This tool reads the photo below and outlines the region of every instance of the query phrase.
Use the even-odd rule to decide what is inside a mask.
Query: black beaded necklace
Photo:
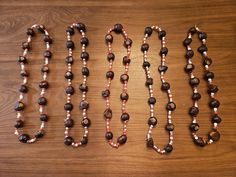
[[[108,83],[106,89],[107,90],[102,91],[102,95],[106,101],[106,108],[104,112],[104,116],[106,120],[106,132],[105,137],[106,139],[112,147],[117,148],[121,145],[126,143],[127,139],[127,124],[129,120],[130,116],[129,115],[126,111],[125,107],[128,100],[129,96],[127,92],[127,86],[129,78],[128,73],[129,65],[131,60],[130,59],[132,41],[128,36],[126,32],[121,24],[117,24],[113,26],[115,27],[109,30],[105,37],[105,40],[107,44],[108,48],[107,60],[109,61],[109,70],[106,74],[106,76]],[[112,117],[112,111],[110,107],[110,91],[111,81],[114,77],[114,73],[112,70],[113,62],[115,58],[114,52],[113,54],[112,52],[112,48],[111,46],[113,41],[113,37],[111,34],[112,30],[113,31],[118,34],[122,34],[124,38],[124,45],[127,49],[127,55],[123,57],[123,64],[125,67],[124,75],[123,73],[120,77],[120,80],[123,85],[122,94],[121,92],[120,98],[122,102],[122,106],[121,108],[122,112],[121,116],[121,120],[123,124],[123,135],[119,136],[116,143],[115,144],[112,140],[113,138],[113,134],[110,130],[110,121]]]
[[[49,86],[49,84],[47,81],[47,75],[49,71],[48,64],[49,59],[51,58],[52,54],[50,51],[50,45],[52,42],[52,40],[44,26],[36,24],[32,26],[32,27],[27,29],[27,33],[28,37],[27,42],[22,42],[23,55],[18,57],[18,61],[21,67],[21,72],[20,74],[23,80],[23,82],[19,89],[20,93],[20,95],[18,101],[15,106],[16,115],[17,117],[17,121],[15,125],[15,135],[17,135],[20,142],[25,143],[33,143],[39,138],[43,137],[44,133],[45,122],[48,121],[48,116],[44,112],[44,105],[45,107],[47,103],[47,99],[44,96]],[[25,104],[23,102],[24,94],[28,93],[27,80],[29,75],[25,68],[25,64],[28,64],[26,56],[30,50],[31,48],[30,44],[31,42],[31,38],[36,35],[34,29],[36,29],[41,33],[44,35],[44,41],[46,46],[46,50],[44,53],[44,64],[41,70],[43,76],[43,80],[39,83],[39,88],[41,89],[40,96],[38,100],[41,125],[39,129],[35,134],[33,138],[29,138],[31,137],[27,134],[25,133],[20,133],[19,129],[23,127],[23,124],[24,120],[22,117],[22,112],[25,108]]]
[[[216,99],[215,98],[215,94],[218,90],[217,86],[212,84],[212,81],[214,77],[214,73],[209,71],[209,67],[213,61],[208,57],[207,52],[206,42],[207,34],[204,32],[200,31],[198,27],[197,28],[196,26],[189,29],[187,38],[183,41],[183,44],[186,48],[186,52],[185,56],[187,59],[187,64],[185,68],[185,70],[189,75],[190,78],[189,83],[191,86],[193,90],[192,101],[193,99],[193,106],[189,109],[189,113],[192,118],[192,122],[189,127],[192,135],[192,137],[195,143],[196,144],[200,146],[204,146],[207,144],[211,144],[215,141],[218,141],[220,138],[220,134],[217,130],[218,125],[221,121],[221,119],[218,115],[218,107],[220,106],[220,102]],[[209,107],[214,110],[212,112],[212,116],[211,120],[213,124],[213,130],[208,134],[208,138],[206,141],[204,138],[200,137],[195,133],[199,130],[199,125],[196,118],[199,112],[198,103],[198,101],[201,97],[200,93],[198,92],[197,87],[198,86],[200,82],[199,78],[195,77],[193,73],[193,71],[195,67],[192,62],[192,57],[194,56],[194,52],[193,51],[190,47],[190,45],[192,41],[192,35],[195,35],[193,34],[197,34],[200,41],[201,41],[201,45],[198,49],[198,52],[201,53],[203,60],[203,64],[205,69],[204,78],[207,82],[208,86],[207,92],[208,92],[210,98]]]
[[[168,68],[165,63],[166,59],[166,56],[168,52],[168,48],[165,45],[165,40],[166,32],[159,27],[157,26],[154,26],[150,27],[146,27],[144,33],[143,43],[141,47],[141,51],[143,52],[143,67],[145,71],[146,77],[146,86],[148,87],[149,93],[148,103],[150,107],[150,119],[149,117],[148,122],[149,128],[146,136],[147,146],[147,147],[152,148],[157,152],[161,154],[165,154],[171,152],[173,149],[172,145],[173,143],[173,135],[174,125],[172,124],[171,115],[174,110],[175,110],[176,106],[174,102],[173,101],[169,83],[165,81],[164,76],[164,75]],[[146,41],[149,36],[150,37],[153,31],[157,32],[161,41],[161,47],[160,51],[161,63],[159,67],[158,66],[158,70],[160,73],[160,78],[162,83],[161,88],[161,90],[166,92],[168,97],[169,101],[166,106],[167,114],[167,120],[166,129],[169,133],[169,141],[167,145],[165,146],[163,150],[162,150],[155,145],[154,146],[154,141],[152,137],[151,136],[152,130],[157,124],[157,120],[155,116],[154,115],[154,104],[156,103],[156,99],[153,95],[153,80],[150,75],[150,69],[149,71],[150,64],[147,59],[147,52],[149,48],[148,42],[147,44]]]
[[[87,78],[89,75],[89,70],[87,67],[87,60],[89,59],[89,55],[86,51],[86,47],[87,47],[89,43],[88,38],[85,37],[85,33],[86,29],[85,25],[82,23],[73,23],[72,25],[68,27],[66,31],[67,35],[67,39],[66,46],[68,50],[68,56],[66,57],[67,69],[66,74],[65,72],[65,77],[67,80],[67,86],[65,90],[65,91],[67,95],[67,103],[63,106],[66,111],[66,117],[64,121],[65,129],[65,135],[64,144],[69,146],[78,147],[87,144],[88,140],[88,127],[90,126],[91,122],[89,118],[87,116],[87,109],[89,108],[89,104],[86,99],[86,94],[88,90],[87,83]],[[77,28],[82,37],[81,37],[80,41],[81,45],[81,52],[80,56],[83,63],[83,66],[81,71],[83,76],[83,80],[82,84],[80,84],[79,88],[82,93],[82,100],[80,103],[80,110],[82,110],[82,119],[81,124],[84,128],[84,134],[79,143],[74,142],[74,139],[70,136],[69,135],[69,129],[73,127],[74,123],[73,119],[71,117],[71,112],[73,108],[73,106],[71,102],[71,96],[74,94],[75,90],[72,85],[73,76],[72,69],[73,60],[72,52],[74,48],[74,43],[71,39],[71,35],[74,35],[74,28]]]

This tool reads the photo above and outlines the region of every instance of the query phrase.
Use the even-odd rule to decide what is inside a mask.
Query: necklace
[[[121,145],[126,143],[127,139],[127,124],[129,120],[130,116],[129,115],[126,111],[125,105],[128,100],[129,96],[127,92],[127,86],[129,78],[128,73],[129,65],[131,60],[130,59],[132,41],[128,36],[126,32],[121,24],[117,24],[113,26],[115,27],[109,30],[105,37],[106,45],[107,43],[108,49],[107,59],[109,62],[109,71],[107,71],[106,75],[107,81],[107,85],[106,89],[102,92],[102,96],[106,101],[106,108],[103,114],[106,120],[106,132],[105,137],[108,142],[112,147],[117,148]],[[111,81],[114,77],[114,73],[112,69],[113,63],[115,56],[113,52],[112,54],[112,47],[113,37],[110,33],[114,31],[117,34],[122,34],[124,38],[124,45],[127,50],[127,54],[123,58],[123,64],[125,67],[124,75],[123,73],[120,77],[120,80],[123,85],[122,94],[121,92],[120,97],[122,104],[121,109],[122,113],[120,118],[123,124],[123,131],[122,135],[118,137],[117,142],[113,142],[113,134],[110,129],[110,123],[112,116],[112,112],[110,102],[110,91]]]
[[[166,32],[159,27],[157,26],[153,26],[151,27],[146,27],[144,33],[145,35],[143,39],[143,43],[141,47],[141,51],[143,52],[143,67],[145,71],[146,77],[146,86],[148,87],[149,93],[148,103],[150,108],[150,116],[147,123],[148,123],[149,128],[146,136],[147,146],[147,147],[152,148],[157,152],[161,154],[163,154],[170,153],[173,149],[172,145],[173,143],[173,134],[174,126],[172,122],[171,115],[174,110],[175,110],[176,106],[174,102],[173,101],[169,83],[165,81],[164,76],[164,75],[168,68],[165,63],[166,59],[166,56],[168,52],[168,48],[164,45],[166,44],[165,40]],[[152,130],[157,124],[157,119],[154,115],[154,106],[156,102],[156,99],[153,94],[153,79],[150,75],[150,69],[149,71],[150,64],[147,59],[148,59],[147,53],[149,48],[149,44],[147,43],[146,42],[148,37],[150,37],[153,31],[157,31],[160,41],[161,39],[161,47],[160,51],[161,63],[159,67],[158,66],[158,70],[160,73],[160,77],[162,85],[161,86],[161,90],[167,93],[167,94],[169,101],[166,106],[167,114],[167,123],[165,128],[169,133],[169,141],[167,145],[165,146],[163,150],[162,150],[155,145],[154,141],[152,137],[151,138]]]
[[[20,74],[23,80],[23,82],[20,87],[19,89],[20,95],[18,100],[15,106],[16,115],[17,119],[15,126],[15,135],[17,135],[20,142],[25,143],[33,143],[38,139],[42,137],[43,137],[44,133],[45,122],[48,121],[48,116],[44,113],[44,109],[43,109],[47,104],[47,100],[44,96],[49,86],[49,84],[47,81],[47,75],[49,71],[48,64],[49,59],[51,58],[52,54],[50,50],[50,45],[52,42],[52,40],[44,26],[36,24],[32,26],[33,27],[27,29],[27,35],[28,37],[27,42],[23,42],[22,44],[23,54],[17,58],[21,68],[21,72]],[[36,35],[34,29],[36,29],[41,33],[42,33],[44,37],[43,39],[45,43],[46,49],[46,50],[43,55],[44,55],[44,64],[41,70],[43,78],[43,79],[39,84],[40,92],[40,96],[38,100],[41,125],[39,129],[35,134],[33,138],[29,138],[31,137],[27,134],[25,133],[20,133],[19,129],[23,128],[24,120],[22,116],[22,112],[25,108],[25,104],[23,103],[24,95],[28,92],[27,81],[29,75],[25,68],[25,64],[27,64],[28,60],[26,56],[31,49],[30,42],[31,44],[31,38]]]
[[[88,90],[87,83],[87,78],[89,75],[89,70],[87,67],[87,60],[89,59],[89,55],[86,51],[86,47],[87,47],[89,43],[88,38],[85,37],[86,26],[82,23],[76,23],[78,24],[73,23],[72,25],[68,27],[66,31],[67,35],[67,39],[66,46],[68,50],[68,56],[66,57],[67,69],[67,70],[65,74],[65,79],[67,79],[67,86],[65,89],[65,91],[67,95],[67,101],[65,105],[64,104],[64,108],[66,112],[66,117],[64,121],[65,129],[65,135],[64,144],[69,146],[71,145],[74,147],[79,147],[79,146],[87,144],[88,140],[88,127],[90,126],[91,122],[89,118],[87,116],[87,109],[89,108],[89,104],[86,99],[86,94]],[[83,65],[81,72],[83,76],[83,80],[82,84],[80,84],[79,88],[82,93],[82,99],[80,103],[80,109],[82,112],[82,117],[81,125],[83,126],[84,130],[84,134],[79,143],[74,142],[74,139],[70,136],[69,135],[69,129],[73,127],[74,123],[73,119],[71,117],[71,112],[73,108],[73,104],[71,102],[71,96],[74,94],[75,90],[73,86],[72,85],[73,76],[72,69],[72,65],[74,60],[73,55],[74,43],[71,39],[71,36],[74,35],[74,28],[77,28],[81,35],[82,36],[80,40],[81,46],[81,53],[80,55]]]
[[[189,127],[192,135],[193,140],[196,144],[200,146],[204,146],[207,144],[211,144],[215,141],[218,141],[220,138],[220,134],[217,130],[218,125],[221,121],[221,119],[218,115],[218,107],[220,106],[220,102],[216,99],[215,98],[215,94],[218,90],[217,86],[212,84],[212,81],[214,77],[214,73],[210,71],[209,72],[209,67],[213,61],[208,57],[207,52],[208,48],[207,50],[206,42],[207,34],[204,32],[200,31],[198,27],[197,28],[196,26],[189,29],[187,38],[183,41],[183,44],[186,48],[186,52],[185,56],[187,60],[187,64],[185,68],[185,70],[189,75],[190,78],[189,83],[193,90],[192,98],[193,102],[193,106],[189,109],[189,114],[192,118],[192,122]],[[194,52],[193,51],[190,47],[190,45],[192,41],[192,35],[195,35],[193,34],[197,34],[200,41],[201,41],[201,45],[198,49],[198,52],[202,55],[204,68],[205,68],[204,77],[208,85],[207,87],[208,87],[207,91],[209,95],[210,99],[209,106],[212,110],[212,115],[211,120],[213,124],[213,130],[208,134],[208,138],[207,140],[203,138],[198,136],[196,133],[199,129],[199,124],[197,123],[197,119],[196,119],[199,112],[198,103],[198,101],[201,97],[200,93],[198,92],[197,87],[198,86],[200,82],[199,78],[195,77],[193,73],[195,66],[193,65],[192,58],[194,56]]]

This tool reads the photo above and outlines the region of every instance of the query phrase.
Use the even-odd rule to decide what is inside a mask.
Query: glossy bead
[[[146,140],[146,144],[148,148],[153,148],[154,144],[153,138],[150,138]]]
[[[150,67],[150,63],[148,61],[144,61],[143,64],[143,68],[149,67],[148,68]]]
[[[83,36],[80,40],[80,43],[83,45],[88,46],[89,42],[88,38],[84,37]]]
[[[191,58],[195,55],[194,54],[193,50],[187,50],[185,56],[187,59]]]
[[[128,82],[129,78],[130,77],[126,74],[122,74],[120,77],[120,81],[123,83]]]
[[[120,34],[118,33],[122,33],[123,27],[121,24],[115,24],[114,27],[114,32]]]
[[[210,103],[209,101],[209,107],[212,108],[218,108],[220,106],[220,102],[216,99],[212,98],[214,99],[211,99]]]
[[[153,79],[151,78],[147,78],[146,81],[145,85],[148,86],[153,84]]]
[[[199,109],[197,107],[193,106],[189,109],[189,114],[192,116],[197,116],[199,112]]]
[[[199,85],[200,81],[197,77],[193,77],[195,78],[190,78],[189,84],[193,87],[195,87]]]
[[[199,124],[195,123],[191,123],[189,127],[190,130],[194,132],[194,131],[198,131],[199,129]]]
[[[113,41],[113,36],[111,34],[107,34],[105,37],[105,41],[108,43],[112,43]]]
[[[88,138],[84,136],[83,136],[80,141],[82,145],[84,145],[88,143]]]
[[[73,105],[71,103],[67,103],[64,105],[64,109],[67,111],[71,111],[73,109]]]
[[[24,124],[25,123],[21,120],[17,120],[15,125],[13,126],[16,128],[22,128]]]
[[[156,101],[155,97],[150,97],[148,100],[148,104],[150,104],[154,105],[156,102]]]
[[[66,79],[73,79],[73,73],[71,71],[67,71],[64,76]]]
[[[74,42],[72,41],[67,41],[66,43],[66,47],[69,49],[74,49]]]
[[[165,55],[169,54],[168,53],[168,48],[166,47],[162,47],[160,50],[160,54],[159,52],[160,56]]]
[[[164,149],[166,152],[166,153],[170,153],[173,149],[173,146],[169,144],[167,144]]]
[[[81,110],[86,109],[90,108],[89,107],[89,103],[86,101],[84,100],[80,102],[80,108]]]
[[[221,119],[216,113],[212,118],[211,121],[212,119],[212,123],[221,123],[222,120]]]
[[[68,94],[73,95],[74,93],[74,88],[71,86],[67,86],[65,89],[66,94]]]
[[[38,104],[41,105],[46,105],[47,103],[47,99],[44,97],[40,97],[38,100]]]
[[[49,67],[46,65],[45,65],[41,68],[41,72],[44,73],[49,73]]]
[[[201,94],[199,93],[193,93],[192,98],[192,100],[197,100],[201,99]]]
[[[125,135],[120,135],[122,136],[118,137],[117,142],[122,145],[123,144],[125,144],[127,140],[127,136]]]
[[[69,128],[73,127],[74,123],[73,119],[69,118],[65,120],[64,125],[64,126]]]
[[[121,118],[120,116],[121,120],[121,121],[125,122],[123,121],[128,121],[130,118],[129,114],[127,113],[122,113]]]
[[[148,36],[151,36],[153,29],[150,27],[146,27],[144,31],[144,34]]]
[[[64,139],[64,144],[68,146],[70,146],[74,141],[72,137],[69,136]]]
[[[165,83],[162,83],[161,89],[164,91],[171,89],[170,88],[170,84],[167,82],[163,82]]]
[[[52,56],[52,55],[51,51],[47,50],[44,52],[44,57],[49,58],[53,57]]]
[[[218,91],[218,87],[215,85],[211,84],[209,85],[208,86],[208,91],[209,95],[211,93],[216,93]]]
[[[28,91],[28,89],[26,85],[21,85],[19,89],[19,91],[23,93],[27,93]]]
[[[166,109],[169,111],[174,111],[176,108],[176,106],[174,102],[170,102],[166,105]]]
[[[112,117],[112,110],[109,108],[107,108],[104,112],[103,114],[106,119],[111,119]]]
[[[188,73],[190,73],[194,70],[195,66],[192,64],[187,64],[185,67],[185,71]]]
[[[87,52],[81,52],[80,57],[82,58],[80,59],[85,59],[87,61],[89,58],[89,53]]]
[[[124,56],[123,59],[123,63],[124,65],[129,64],[130,64],[131,60],[126,56]]]
[[[78,31],[82,31],[85,32],[86,31],[86,27],[85,24],[81,23],[77,23],[76,25],[76,29],[77,27]]]
[[[112,71],[108,71],[106,74],[107,79],[113,79],[114,77],[114,72]]]
[[[84,84],[80,84],[79,88],[81,92],[87,92],[88,91],[88,87]]]
[[[212,62],[211,58],[205,57],[203,61],[203,65],[208,65],[209,67],[212,63]]]
[[[143,45],[142,43],[141,50],[142,52],[147,51],[148,51],[149,47],[149,44],[145,43]]]
[[[53,41],[51,37],[47,35],[44,35],[44,39],[43,37],[44,42],[49,42],[47,43],[52,44]]]
[[[150,117],[148,120],[148,125],[151,126],[152,124],[153,128],[155,125],[156,127],[157,121],[156,117]]]
[[[167,131],[173,131],[174,129],[174,124],[170,123],[168,123],[165,128]]]
[[[186,47],[192,43],[192,39],[191,38],[187,38],[183,41],[183,45]]]
[[[202,54],[208,50],[209,49],[205,46],[207,45],[202,45],[198,48],[198,52]]]
[[[89,76],[89,72],[90,73],[88,68],[87,67],[83,67],[81,73],[82,71],[82,75],[87,76]]]
[[[67,27],[66,32],[70,34],[70,35],[74,35],[74,29],[70,27]]]
[[[71,56],[67,56],[65,60],[66,63],[69,64],[73,64],[73,57]]]
[[[42,138],[44,136],[44,132],[40,131],[39,131],[37,132],[36,132],[34,136],[36,137],[34,138]]]
[[[162,38],[166,36],[166,31],[162,30],[158,32],[159,39],[162,40]]]
[[[214,141],[218,141],[220,138],[220,133],[217,131],[213,131],[211,132],[210,132],[208,136],[209,136],[209,139],[212,139]]]
[[[22,48],[23,50],[28,49],[29,51],[30,47],[30,46],[28,42],[23,42],[22,44]]]
[[[42,88],[48,89],[49,87],[49,83],[48,82],[44,80],[45,81],[42,81],[39,83],[39,87]]]
[[[188,32],[192,34],[192,35],[196,33],[197,31],[195,27],[191,27]]]
[[[160,73],[163,72],[165,73],[167,71],[168,67],[163,65],[160,65],[158,68],[158,70]]]
[[[18,101],[20,102],[17,102],[14,109],[16,110],[14,111],[20,111],[24,110],[24,106],[25,107],[23,103],[24,102]]]
[[[196,144],[202,147],[206,145],[206,141],[201,137],[198,137],[198,139],[194,139],[195,144]]]
[[[25,63],[23,64],[27,63],[27,61],[26,57],[22,56],[19,56],[18,59],[19,64],[20,63]]]
[[[35,36],[35,33],[33,29],[32,28],[28,28],[26,34],[32,36],[32,37]]]
[[[131,47],[132,43],[132,40],[129,38],[128,38],[124,41],[124,45],[126,48]]]
[[[206,73],[205,71],[204,78],[206,80],[215,78],[214,77],[214,73],[209,71],[207,71]]]
[[[126,102],[129,98],[129,97],[128,93],[124,92],[120,94],[120,99],[122,100],[126,100]]]
[[[89,118],[85,118],[81,121],[81,125],[84,127],[89,127],[91,124],[91,122]]]
[[[48,116],[45,114],[41,114],[40,116],[40,120],[43,121],[47,122],[48,120]]]
[[[110,92],[107,88],[106,90],[102,91],[102,96],[105,98],[110,96]]]
[[[107,141],[108,139],[108,141],[112,139],[113,137],[113,133],[111,132],[106,132],[105,137]]]
[[[207,34],[204,32],[199,32],[199,35],[198,36],[200,40],[207,39]]]
[[[21,134],[19,137],[19,141],[22,143],[27,143],[28,140],[30,140],[30,136],[27,134]]]

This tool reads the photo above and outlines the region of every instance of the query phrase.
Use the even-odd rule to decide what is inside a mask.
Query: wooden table
[[[1,66],[0,75],[0,121],[0,177],[31,177],[98,176],[104,177],[111,176],[129,176],[133,177],[142,176],[179,176],[230,177],[236,175],[235,113],[236,99],[235,81],[236,73],[236,0],[227,0],[173,1],[169,0],[163,1],[156,0],[148,1],[135,0],[131,1],[124,0],[116,1],[65,1],[61,0],[56,2],[44,0],[32,1],[0,0],[0,62]],[[52,45],[53,57],[50,63],[51,72],[49,76],[50,88],[47,93],[49,103],[47,108],[51,119],[46,125],[46,136],[35,144],[28,145],[19,143],[14,134],[15,113],[13,107],[19,95],[17,90],[21,81],[19,77],[20,69],[16,62],[17,56],[21,54],[21,42],[26,41],[25,30],[35,23],[44,24],[54,39],[54,44]],[[167,31],[167,46],[170,50],[166,61],[169,68],[166,77],[171,84],[173,95],[177,108],[173,115],[175,127],[174,151],[168,155],[160,155],[147,148],[145,142],[145,136],[147,129],[148,108],[147,101],[148,92],[144,85],[145,77],[142,67],[142,54],[140,49],[144,28],[150,25],[159,25]],[[192,102],[190,98],[191,90],[188,84],[188,76],[183,70],[186,62],[182,43],[188,29],[195,24],[208,34],[208,53],[213,60],[213,64],[210,68],[215,74],[214,83],[218,85],[220,90],[217,96],[221,103],[219,111],[223,121],[220,125],[221,140],[213,145],[202,148],[193,144],[188,127],[191,120],[187,112]],[[65,47],[65,28],[73,22],[84,22],[87,26],[87,36],[90,40],[88,51],[91,57],[88,63],[91,73],[88,80],[89,91],[88,96],[90,107],[88,114],[93,123],[90,129],[88,146],[75,149],[63,145],[64,135],[63,121],[66,114],[63,108],[65,101],[64,89],[66,85],[64,78],[66,67],[64,60],[67,55],[67,51]],[[104,42],[104,36],[107,30],[118,22],[122,24],[133,41],[132,52],[132,61],[130,66],[128,90],[130,97],[127,105],[127,109],[131,117],[128,127],[128,143],[118,149],[113,149],[105,142],[104,135],[105,127],[103,113],[105,106],[105,102],[101,97],[101,92],[105,87],[106,82],[105,75],[108,65],[106,58],[106,46]],[[42,52],[44,47],[40,37],[35,37],[33,44],[33,48],[28,69],[31,75],[29,82],[30,90],[27,96],[27,108],[25,112],[25,130],[31,134],[39,127],[39,120],[37,111],[38,83],[41,79],[40,68],[42,64]],[[150,51],[151,72],[154,78],[154,89],[157,100],[156,110],[158,121],[158,125],[153,134],[155,142],[162,147],[166,144],[168,135],[164,128],[166,120],[166,113],[164,108],[167,101],[166,95],[160,91],[160,80],[157,70],[160,60],[158,54],[160,44],[155,33],[149,41],[151,46]],[[121,36],[114,35],[114,51],[116,55],[115,66],[115,72],[116,76],[112,84],[112,92],[111,101],[114,117],[112,121],[112,128],[116,139],[121,132],[119,95],[121,91],[119,76],[124,70],[121,62],[126,50],[121,46],[122,40]],[[206,92],[206,85],[202,78],[201,57],[196,51],[194,61],[197,66],[196,75],[201,78],[200,91],[203,97],[200,102],[200,114],[198,118],[201,127],[199,133],[206,137],[211,125],[209,118],[210,110],[207,105],[208,99]],[[76,95],[72,98],[76,108],[73,112],[73,117],[77,122],[72,134],[78,140],[82,133],[80,125],[81,113],[77,107],[81,96],[77,86],[81,81],[80,71],[81,63],[79,59],[79,35],[74,37],[76,43],[74,72],[75,76],[74,85],[76,89]],[[196,37],[192,46],[196,48],[199,44]]]

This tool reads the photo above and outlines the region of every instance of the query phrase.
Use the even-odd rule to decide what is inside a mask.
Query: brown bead
[[[194,141],[197,145],[202,146],[202,147],[206,145],[206,141],[201,137],[198,137],[198,139],[194,139]]]
[[[86,101],[84,100],[80,102],[80,108],[81,110],[86,109],[90,108],[89,107],[89,103]]]
[[[14,109],[16,110],[14,111],[20,111],[24,110],[24,106],[25,107],[23,103],[24,102],[17,102]]]
[[[42,80],[39,84],[39,87],[42,88],[48,89],[49,85],[49,83],[48,82],[44,80],[43,82]]]
[[[46,65],[45,65],[41,68],[41,72],[49,73],[49,67]]]
[[[112,43],[113,41],[113,36],[111,34],[107,34],[105,37],[105,41],[108,43]]]
[[[129,78],[130,77],[126,74],[122,74],[120,77],[121,82],[124,83],[124,82],[128,82]]]
[[[110,119],[112,118],[112,110],[109,108],[108,108],[103,112],[105,113],[103,113],[105,118]]]
[[[129,95],[127,93],[123,92],[122,94],[121,92],[120,99],[122,100],[126,100],[127,101],[129,97]]]
[[[214,141],[218,141],[220,138],[220,133],[217,131],[213,131],[211,132],[210,132],[208,136],[209,136],[209,139],[212,139]]]
[[[102,91],[102,97],[104,97],[105,98],[110,96],[110,92],[107,88],[106,90]]]
[[[28,42],[23,42],[22,44],[22,48],[23,50],[28,49],[29,51],[30,47],[30,46]]]
[[[132,40],[129,38],[128,38],[124,41],[124,45],[126,48],[131,47],[132,43]]]
[[[149,138],[149,140],[148,138],[146,143],[147,147],[152,148],[153,148],[154,144],[153,138]]]

